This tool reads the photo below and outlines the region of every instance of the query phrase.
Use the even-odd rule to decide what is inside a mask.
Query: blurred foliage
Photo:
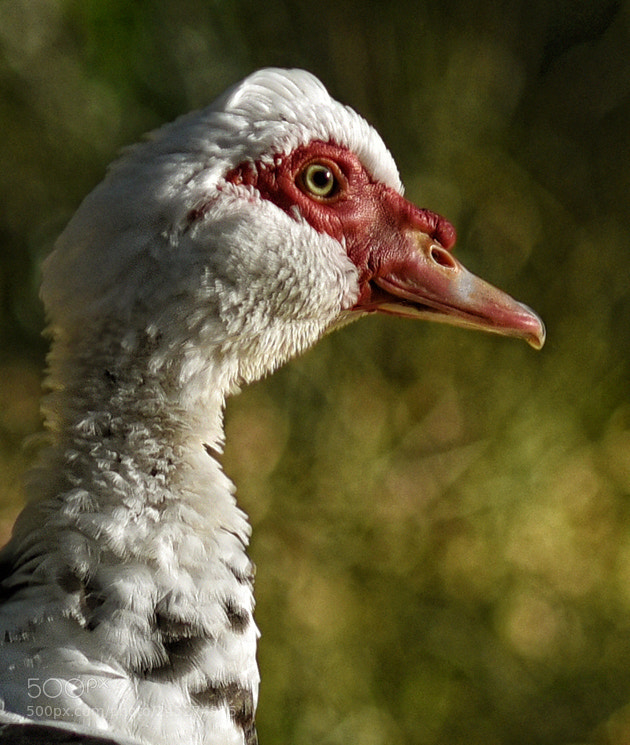
[[[227,85],[262,65],[304,66],[320,76],[335,96],[355,107],[378,127],[399,162],[410,198],[447,215],[459,227],[459,254],[471,268],[535,307],[548,323],[548,344],[540,354],[510,340],[392,319],[367,319],[324,339],[314,350],[229,403],[226,468],[238,484],[240,501],[253,517],[262,677],[259,717],[260,742],[335,745],[495,745],[630,744],[630,424],[628,351],[630,347],[630,165],[630,2],[617,0],[346,0],[342,2],[187,0],[0,0],[0,424],[1,514],[7,531],[20,502],[20,478],[30,458],[19,443],[39,427],[37,407],[45,347],[39,336],[44,321],[37,297],[39,263],[84,194],[97,182],[120,147],[180,113],[206,104]]]

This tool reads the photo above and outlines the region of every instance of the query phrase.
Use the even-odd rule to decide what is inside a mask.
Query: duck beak
[[[398,232],[397,240],[384,251],[375,248],[369,263],[373,267],[354,310],[366,312],[379,312],[403,317],[425,319],[525,339],[534,349],[541,349],[545,341],[545,327],[538,315],[529,308],[470,272],[433,236],[415,227]]]

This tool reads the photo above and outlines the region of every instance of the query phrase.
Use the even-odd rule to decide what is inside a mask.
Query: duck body
[[[49,442],[27,482],[27,503],[0,558],[0,702],[0,742],[18,742],[29,726],[34,743],[42,727],[149,745],[251,745],[257,741],[254,722],[258,693],[252,564],[246,554],[251,529],[217,458],[223,447],[223,408],[227,397],[315,343],[323,333],[360,315],[376,311],[451,322],[523,337],[540,347],[545,332],[534,313],[466,272],[450,255],[454,232],[445,219],[405,202],[395,163],[376,132],[359,115],[331,99],[319,81],[304,71],[263,70],[244,80],[203,111],[180,118],[122,156],[75,214],[44,266],[42,293],[50,325],[51,347],[43,412]]]

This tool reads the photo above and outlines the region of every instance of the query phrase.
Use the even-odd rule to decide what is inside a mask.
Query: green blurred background
[[[43,317],[37,294],[40,263],[72,212],[122,146],[178,114],[207,104],[223,89],[260,65],[302,66],[319,75],[335,96],[352,105],[377,126],[397,159],[411,199],[446,215],[459,229],[458,255],[468,266],[540,311],[548,326],[548,344],[540,354],[512,340],[395,319],[369,318],[324,339],[314,350],[235,399],[228,407],[226,469],[238,484],[240,501],[253,520],[263,683],[258,717],[261,743],[338,745],[513,745],[630,742],[630,245],[630,3],[610,0],[340,0],[333,2],[191,0],[0,0],[0,518],[6,535],[21,501],[20,480],[33,452],[21,442],[39,430],[38,400],[44,358]]]

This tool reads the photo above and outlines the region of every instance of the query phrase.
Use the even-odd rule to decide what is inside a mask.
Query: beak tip
[[[527,312],[528,324],[530,327],[523,335],[528,344],[533,348],[538,351],[542,349],[546,340],[546,328],[544,323],[540,317],[532,310],[526,306],[524,306]]]
[[[530,336],[527,341],[530,346],[537,351],[540,351],[543,347],[545,343],[546,337],[546,331],[543,325],[540,334]]]

